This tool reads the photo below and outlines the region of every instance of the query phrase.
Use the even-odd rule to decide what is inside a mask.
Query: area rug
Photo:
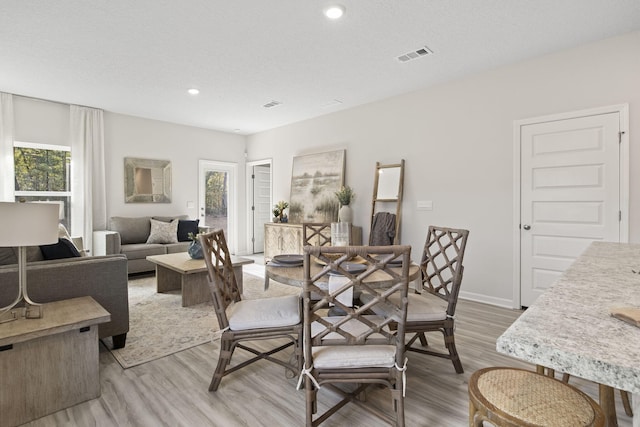
[[[126,369],[217,339],[220,333],[217,320],[211,302],[188,307],[181,307],[181,296],[179,291],[157,294],[156,289],[156,281],[155,276],[129,279],[129,289],[130,329],[127,335],[126,346],[122,349],[113,350],[110,339],[103,340],[105,344],[122,367]],[[243,298],[250,299],[300,293],[300,289],[276,283],[271,281],[269,291],[264,291],[264,279],[256,276],[245,273],[243,277],[244,289]]]

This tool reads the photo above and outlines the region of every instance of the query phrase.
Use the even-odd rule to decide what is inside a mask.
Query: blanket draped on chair
[[[374,246],[384,246],[393,244],[395,235],[396,215],[388,212],[379,212],[374,215],[370,236],[369,245]]]

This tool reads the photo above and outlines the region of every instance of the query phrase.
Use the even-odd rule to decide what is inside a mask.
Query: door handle
[[[523,229],[526,230],[530,230],[531,228],[531,226],[527,224],[525,224],[524,226],[523,224]]]

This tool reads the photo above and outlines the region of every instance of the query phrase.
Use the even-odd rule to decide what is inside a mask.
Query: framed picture
[[[125,203],[171,203],[171,161],[133,158],[128,157],[124,159],[124,177]]]
[[[289,223],[318,222],[337,222],[339,203],[335,195],[344,183],[345,162],[346,150],[339,150],[329,152],[293,157],[289,218]]]

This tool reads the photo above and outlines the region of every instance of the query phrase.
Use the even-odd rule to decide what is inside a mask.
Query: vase
[[[203,249],[199,240],[196,240],[192,241],[188,248],[188,252],[189,256],[193,259],[202,259],[204,258]]]
[[[352,223],[353,217],[353,212],[350,206],[348,205],[342,205],[339,210],[338,214],[338,218],[339,222],[345,222]]]

